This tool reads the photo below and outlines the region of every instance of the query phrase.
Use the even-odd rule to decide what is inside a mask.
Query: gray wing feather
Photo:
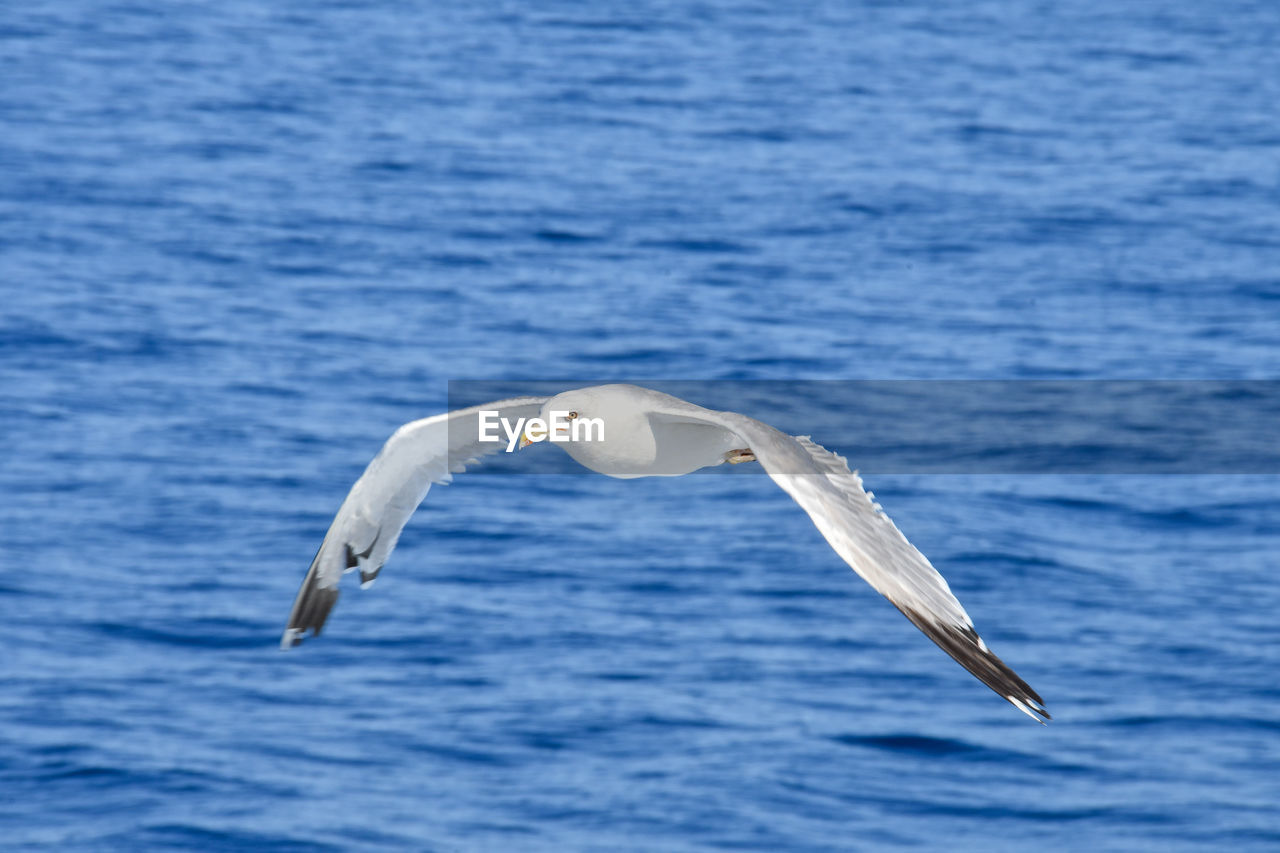
[[[400,427],[388,440],[351,489],[337,513],[302,583],[281,641],[282,648],[291,648],[308,633],[319,634],[337,599],[339,578],[347,571],[358,570],[364,586],[374,581],[394,548],[405,525],[434,483],[445,483],[481,457],[503,450],[506,442],[479,442],[479,412],[497,410],[500,416],[512,420],[536,416],[548,397],[524,397],[505,400],[413,421]]]

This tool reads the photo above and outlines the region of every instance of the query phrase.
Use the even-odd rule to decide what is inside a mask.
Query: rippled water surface
[[[946,575],[989,643],[1043,695],[1056,721],[1037,727],[972,679],[843,566],[802,513],[765,478],[716,474],[668,481],[478,472],[432,492],[374,589],[346,591],[322,638],[283,655],[276,644],[298,583],[346,489],[397,424],[443,409],[453,379],[1273,379],[1280,363],[1280,12],[1270,3],[798,3],[70,3],[0,9],[0,522],[9,554],[0,585],[0,844],[64,850],[613,849],[1274,849],[1280,845],[1280,585],[1280,483],[1274,475],[887,474],[868,480],[890,515]],[[834,447],[858,465],[859,444],[846,431]],[[1068,445],[1056,471],[1091,460]]]

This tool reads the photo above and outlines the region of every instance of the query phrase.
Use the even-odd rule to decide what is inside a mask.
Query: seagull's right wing
[[[967,670],[1001,696],[1039,722],[1050,717],[1039,695],[989,648],[975,630],[972,621],[950,589],[945,579],[894,525],[843,458],[804,437],[792,437],[760,421],[738,413],[710,411],[679,400],[669,414],[688,419],[714,423],[734,433],[749,448],[773,480],[803,508],[830,545],[851,568],[906,615],[909,620]]]
[[[306,575],[292,609],[280,646],[287,649],[298,643],[308,631],[319,634],[339,595],[338,582],[343,573],[359,569],[362,583],[368,584],[376,577],[395,546],[403,528],[433,483],[446,483],[480,457],[504,449],[507,439],[487,443],[479,440],[479,413],[492,410],[510,422],[536,416],[548,397],[520,397],[438,415],[405,424],[394,433],[348,493]]]

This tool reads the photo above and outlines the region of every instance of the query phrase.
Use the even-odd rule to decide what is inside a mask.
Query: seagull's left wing
[[[537,415],[547,397],[520,397],[434,416],[405,424],[392,435],[348,493],[306,575],[291,612],[281,643],[286,650],[300,641],[307,631],[318,635],[338,597],[338,581],[343,573],[358,569],[363,583],[368,584],[376,577],[398,541],[402,529],[434,483],[449,483],[451,477],[479,458],[503,450],[506,441],[480,442],[479,419],[481,411],[492,411],[511,422]]]
[[[986,646],[975,630],[972,621],[943,578],[897,528],[862,485],[860,477],[849,469],[845,459],[804,437],[792,437],[758,420],[733,412],[717,412],[680,401],[666,413],[679,419],[714,423],[736,434],[757,458],[771,478],[802,507],[835,551],[870,585],[891,601],[911,622],[978,679],[1038,722],[1050,718],[1039,695]]]

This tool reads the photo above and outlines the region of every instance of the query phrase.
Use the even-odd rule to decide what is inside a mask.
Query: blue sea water
[[[396,425],[445,408],[450,380],[1277,379],[1280,362],[1280,8],[1265,2],[684,3],[66,2],[0,7],[0,518],[9,566],[0,581],[0,847],[66,850],[681,850],[686,849],[1259,850],[1280,848],[1280,480],[1270,475],[883,474],[867,482],[908,537],[943,571],[991,646],[1043,695],[1056,720],[1037,727],[965,673],[843,565],[791,501],[763,477],[713,476],[650,480],[476,472],[431,493],[374,589],[345,592],[322,636],[285,655],[276,644],[299,581],[345,491]],[[833,447],[859,464],[856,439]]]

